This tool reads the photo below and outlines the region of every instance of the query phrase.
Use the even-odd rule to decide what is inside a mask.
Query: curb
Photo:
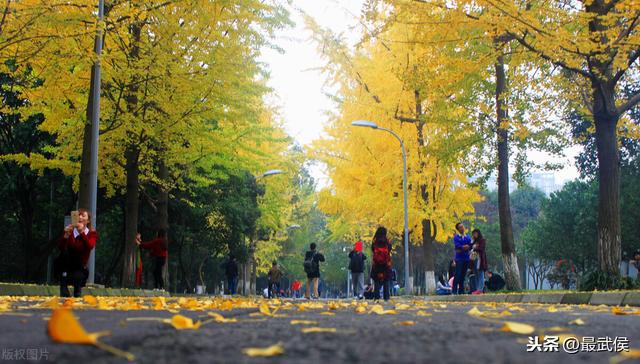
[[[0,296],[59,296],[59,286],[45,285],[36,285],[8,284],[0,283]],[[155,297],[159,296],[170,297],[169,292],[138,289],[124,289],[112,288],[90,287],[85,287],[82,291],[83,294],[98,296],[117,296],[140,297]]]
[[[630,291],[626,292],[583,292],[561,293],[527,294],[493,294],[477,295],[435,296],[427,296],[423,299],[430,302],[466,302],[479,303],[483,302],[500,303],[529,303],[552,304],[594,305],[621,306],[633,306],[640,307],[640,292],[636,291]]]

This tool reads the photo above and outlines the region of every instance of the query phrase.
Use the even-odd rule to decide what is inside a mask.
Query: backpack
[[[360,273],[364,271],[364,261],[362,252],[357,252],[351,256],[349,267],[349,269],[353,272]]]
[[[388,244],[383,241],[376,241],[375,244],[373,254],[373,262],[376,266],[383,267],[391,267],[391,259]]]
[[[318,264],[315,260],[316,252],[313,252],[313,254],[309,256],[309,258],[305,260],[303,264],[304,270],[306,274],[311,274],[317,271]]]

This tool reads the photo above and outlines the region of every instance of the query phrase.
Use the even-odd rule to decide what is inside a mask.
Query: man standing
[[[320,275],[320,267],[319,263],[325,261],[325,257],[320,253],[316,251],[316,244],[311,242],[310,247],[310,251],[307,251],[305,255],[304,265],[304,269],[308,279],[307,282],[305,294],[305,298],[309,299],[311,298],[318,299],[318,287]]]
[[[238,272],[238,265],[235,256],[231,255],[228,260],[225,264],[224,267],[228,285],[228,290],[230,295],[234,295],[236,292]]]
[[[456,224],[457,233],[454,237],[455,257],[456,266],[455,267],[455,276],[452,291],[453,294],[464,294],[464,285],[466,273],[469,268],[470,258],[470,254],[469,252],[472,246],[471,238],[465,234],[465,226],[460,222]]]
[[[164,282],[162,274],[165,265],[167,261],[168,253],[168,244],[166,230],[159,228],[156,239],[146,242],[142,242],[139,232],[136,237],[136,243],[141,248],[150,250],[150,254],[153,260],[154,289],[160,290],[164,289]]]
[[[361,241],[356,242],[353,250],[349,254],[350,263],[349,264],[349,268],[351,272],[352,278],[353,291],[354,297],[357,297],[358,299],[362,299],[364,294],[364,269],[366,257],[363,253],[363,242]]]
[[[282,278],[282,273],[278,266],[277,261],[273,261],[272,266],[268,273],[269,283],[268,298],[275,298],[278,296],[280,289],[280,282]]]

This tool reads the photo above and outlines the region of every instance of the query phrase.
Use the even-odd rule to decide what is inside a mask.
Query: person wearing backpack
[[[353,250],[348,255],[350,260],[349,267],[352,277],[353,293],[358,299],[362,299],[364,294],[364,269],[366,257],[363,253],[363,242],[361,241],[356,242]]]
[[[387,230],[383,227],[379,227],[374,236],[372,244],[373,262],[371,272],[371,277],[374,281],[374,289],[375,299],[380,299],[380,289],[383,288],[383,297],[385,301],[389,300],[390,292],[391,266],[391,256],[390,256],[392,247],[391,243],[387,237]]]
[[[303,266],[308,279],[307,281],[305,293],[305,298],[309,299],[312,298],[316,299],[319,297],[318,292],[318,286],[320,275],[320,267],[319,263],[325,261],[325,257],[321,253],[317,252],[315,243],[310,243],[310,251],[306,252]]]

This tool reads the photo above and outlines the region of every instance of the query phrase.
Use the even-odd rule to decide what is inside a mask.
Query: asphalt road
[[[548,306],[528,305],[486,307],[481,304],[476,306],[483,311],[500,312],[509,308],[513,315],[492,322],[474,317],[466,313],[475,305],[461,304],[448,304],[444,307],[430,303],[423,311],[433,314],[429,317],[417,316],[415,310],[401,310],[395,315],[357,314],[352,308],[334,310],[335,315],[320,315],[324,310],[300,311],[296,310],[280,311],[285,317],[267,317],[249,316],[256,309],[244,309],[220,312],[226,317],[238,317],[239,323],[211,323],[194,330],[177,330],[164,323],[152,321],[124,321],[133,317],[170,317],[174,314],[166,311],[106,311],[91,309],[73,310],[88,332],[110,330],[113,334],[100,340],[136,355],[136,362],[143,363],[485,363],[608,363],[613,353],[586,353],[566,354],[560,346],[559,352],[540,352],[530,353],[526,351],[527,335],[497,331],[505,320],[531,324],[539,330],[556,326],[565,327],[570,334],[585,337],[628,337],[631,348],[640,348],[640,316],[614,316],[610,310],[572,306],[568,312],[548,312]],[[46,320],[52,311],[43,309],[20,310],[21,316],[0,314],[0,347],[5,355],[10,351],[31,349],[47,356],[41,358],[41,362],[72,363],[117,363],[126,361],[92,346],[53,343],[46,333]],[[270,346],[280,341],[286,350],[282,356],[266,358],[251,358],[242,353],[242,348]],[[338,329],[335,333],[301,333],[302,326],[290,324],[292,319],[315,320],[318,327]],[[207,312],[182,310],[181,314],[197,319]],[[580,327],[568,323],[578,318],[585,322]],[[403,326],[398,323],[407,320],[415,321],[415,325]],[[35,362],[24,357],[24,362]],[[519,306],[523,311],[512,309]]]

